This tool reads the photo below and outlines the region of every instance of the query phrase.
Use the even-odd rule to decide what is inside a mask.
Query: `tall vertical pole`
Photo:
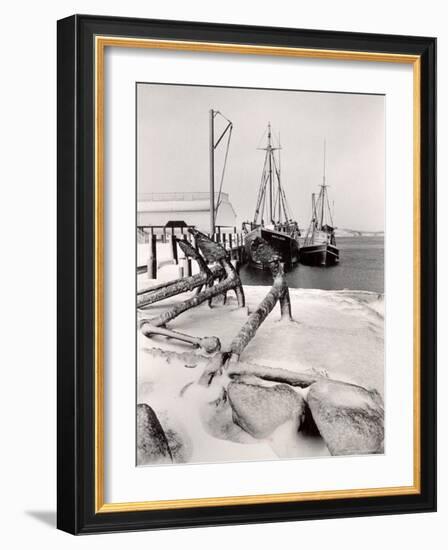
[[[280,134],[279,132],[278,145],[278,171],[277,175],[278,179],[278,222],[282,224],[281,215],[281,205],[282,201],[281,192],[282,190],[280,177],[281,179],[281,149]],[[287,222],[286,215],[285,213],[285,223]]]
[[[326,183],[326,140],[324,137],[324,146],[323,165],[323,185],[327,184]]]
[[[273,192],[272,169],[272,159],[271,154],[272,156],[271,145],[271,126],[269,121],[268,128],[268,144],[269,166],[269,196],[270,202],[269,200],[270,208],[270,222],[273,223]]]
[[[323,180],[322,189],[321,210],[321,217],[320,228],[322,228],[324,216],[325,191],[326,183],[326,139],[324,139],[324,145],[323,166]]]
[[[317,222],[316,202],[316,198],[315,193],[312,193],[312,225],[311,240],[311,244],[314,244],[314,236],[316,228]]]
[[[212,236],[215,232],[215,217],[214,182],[214,111],[212,108],[210,111],[210,154],[210,217],[210,233]]]

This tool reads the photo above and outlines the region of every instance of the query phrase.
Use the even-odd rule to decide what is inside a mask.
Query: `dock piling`
[[[190,244],[197,249],[196,240],[193,235],[186,231],[184,227],[146,226],[138,226],[137,229],[139,240],[139,244],[148,244],[148,255],[147,260],[143,264],[137,266],[137,272],[142,273],[147,272],[148,279],[156,279],[158,275],[158,259],[161,253],[165,260],[168,255],[169,262],[173,265],[182,266],[185,278],[191,276],[193,271],[191,258],[185,257],[181,249],[177,247],[179,239]],[[242,233],[238,232],[236,227],[225,229],[217,225],[216,232],[212,234],[208,234],[210,240],[221,245],[226,251],[228,259],[237,260],[241,266],[245,262],[244,237]],[[163,249],[157,250],[160,246]]]
[[[182,264],[184,271],[184,275],[189,278],[192,274],[192,264],[191,259],[190,259],[184,255],[186,254],[184,254],[181,260],[181,266]],[[189,236],[191,235],[187,234],[183,234],[183,240],[188,243],[190,243]]]
[[[157,279],[157,236],[152,233],[149,237],[149,254],[147,264],[147,274],[149,279]]]

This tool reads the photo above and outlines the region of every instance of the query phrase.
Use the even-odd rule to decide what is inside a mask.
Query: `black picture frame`
[[[57,433],[58,437],[57,504],[57,527],[72,534],[238,524],[436,511],[436,98],[436,42],[435,38],[201,23],[78,15],[58,21],[58,88],[57,92],[58,136],[58,334]],[[420,490],[417,494],[359,497],[335,499],[153,510],[118,511],[97,513],[95,509],[95,344],[94,340],[95,326],[95,147],[94,40],[97,35],[282,47],[412,55],[420,57],[420,198],[421,237],[420,274],[421,285],[420,344],[420,427]]]

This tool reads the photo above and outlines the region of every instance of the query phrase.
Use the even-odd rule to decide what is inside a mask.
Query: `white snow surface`
[[[219,462],[316,456],[325,456],[329,454],[321,437],[306,436],[297,431],[297,419],[292,419],[278,428],[266,440],[255,439],[233,423],[230,406],[223,392],[229,381],[225,374],[215,377],[211,386],[200,386],[197,380],[215,358],[205,355],[188,344],[158,336],[147,338],[138,331],[138,403],[146,403],[153,408],[168,436],[178,443],[174,456],[175,462]],[[278,304],[259,329],[240,358],[242,362],[270,367],[278,367],[298,372],[314,372],[384,393],[384,297],[375,293],[360,291],[332,291],[301,289],[290,289],[294,322],[281,321]],[[245,286],[246,308],[239,308],[234,294],[229,292],[226,306],[216,299],[211,309],[206,303],[184,313],[169,323],[169,328],[195,336],[219,336],[223,350],[228,350],[233,338],[269,290],[267,286]],[[155,317],[178,301],[186,299],[191,295],[186,293],[151,306],[138,313],[138,317]],[[138,288],[148,287],[160,281],[150,281],[145,274],[138,277]],[[305,397],[307,389],[294,388]],[[273,385],[256,378],[256,384]]]

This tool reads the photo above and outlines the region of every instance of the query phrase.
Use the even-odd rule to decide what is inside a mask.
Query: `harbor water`
[[[292,288],[299,288],[333,290],[360,290],[384,293],[384,237],[337,237],[337,245],[340,251],[340,264],[329,267],[316,267],[299,264],[287,273],[288,285]],[[272,285],[272,278],[269,272],[259,270],[246,265],[241,268],[240,276],[244,285]]]

